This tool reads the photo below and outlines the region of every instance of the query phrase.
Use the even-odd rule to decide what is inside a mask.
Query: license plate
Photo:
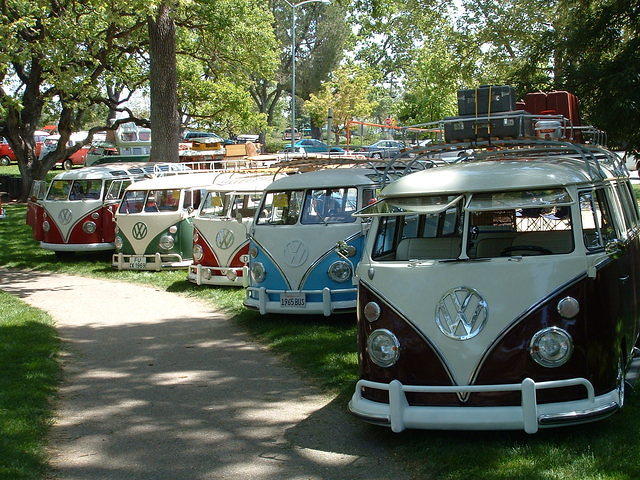
[[[304,308],[306,305],[306,300],[305,293],[299,292],[282,292],[280,299],[281,307],[286,308]]]
[[[143,256],[135,256],[130,258],[130,268],[133,269],[145,269],[146,267],[146,258]]]

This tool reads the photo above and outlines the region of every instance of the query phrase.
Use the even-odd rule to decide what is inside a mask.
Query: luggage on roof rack
[[[471,89],[463,89],[458,91],[458,114],[462,116],[469,115],[488,114],[515,110],[515,102],[516,95],[513,87],[505,85],[482,85],[477,88]]]
[[[447,117],[444,124],[445,132],[445,141],[449,142],[460,141],[472,141],[481,139],[500,138],[513,138],[534,137],[534,132],[532,118],[524,111],[511,111],[489,116],[478,117],[474,115],[455,117]]]

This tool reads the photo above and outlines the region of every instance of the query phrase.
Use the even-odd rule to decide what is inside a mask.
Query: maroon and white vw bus
[[[39,194],[43,191],[42,184],[35,185],[29,204],[27,214],[27,223],[31,225],[34,239],[38,240],[42,248],[53,251],[60,256],[73,252],[101,251],[114,249],[115,228],[114,215],[117,204],[127,186],[137,179],[176,167],[169,164],[133,163],[127,164],[121,163],[88,167],[64,172],[54,177],[45,194]]]
[[[349,405],[351,412],[367,421],[391,427],[396,433],[407,428],[440,429],[521,429],[532,434],[540,428],[588,422],[608,416],[623,406],[625,377],[630,366],[638,336],[640,285],[639,213],[626,168],[615,154],[595,146],[546,141],[507,141],[447,147],[465,149],[466,160],[401,177],[383,189],[377,202],[358,213],[372,218],[371,228],[357,273],[359,278],[358,307],[358,340],[361,376]]]

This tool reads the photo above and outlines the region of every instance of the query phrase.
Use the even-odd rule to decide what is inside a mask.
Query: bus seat
[[[411,238],[403,239],[398,245],[396,252],[396,260],[402,260],[404,261],[416,259],[449,259],[458,257],[461,250],[461,238],[457,237],[447,237],[443,238]]]
[[[472,256],[470,253],[469,255],[475,258],[489,258],[498,257],[504,249],[512,245],[515,234],[514,233],[502,236],[492,236],[480,237],[476,242],[475,254]]]
[[[511,246],[538,246],[546,249],[555,254],[560,253],[568,253],[572,250],[573,244],[573,236],[571,230],[556,230],[554,231],[549,231],[527,232],[520,233],[514,238]]]

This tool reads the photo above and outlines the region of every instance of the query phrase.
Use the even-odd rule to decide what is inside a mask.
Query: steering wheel
[[[553,252],[543,247],[532,245],[514,245],[504,249],[500,252],[500,256],[506,256],[512,252],[517,251],[525,251],[536,252],[540,254],[548,255],[553,254]]]

